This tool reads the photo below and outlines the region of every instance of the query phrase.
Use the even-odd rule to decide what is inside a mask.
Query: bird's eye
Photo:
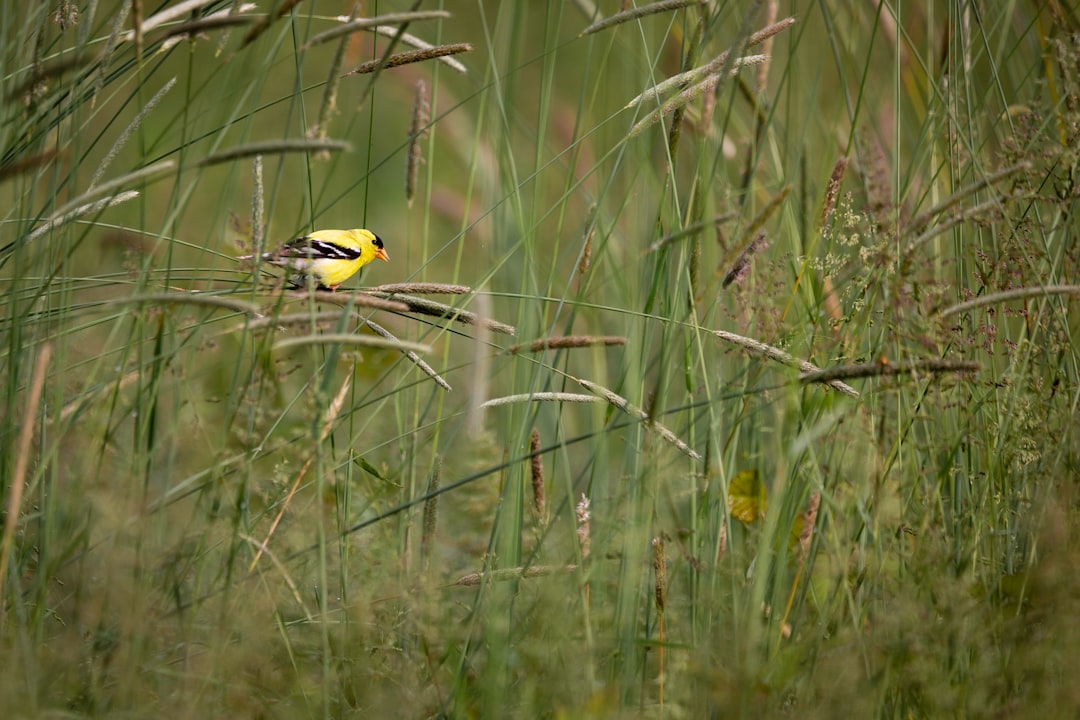
[[[380,249],[384,249],[384,244],[382,240],[377,236],[375,236],[374,241],[375,246]]]

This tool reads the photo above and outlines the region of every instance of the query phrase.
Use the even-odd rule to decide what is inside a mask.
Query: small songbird
[[[315,281],[316,289],[334,291],[341,284],[374,259],[389,261],[383,242],[378,236],[366,229],[320,230],[290,241],[277,250],[262,255],[262,260],[271,264],[293,270],[295,274],[288,280],[294,287],[305,288],[311,280]],[[253,259],[253,254],[238,259]]]

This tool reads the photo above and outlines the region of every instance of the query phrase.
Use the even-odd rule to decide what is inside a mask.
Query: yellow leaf
[[[752,523],[765,514],[767,507],[767,492],[756,469],[739,471],[730,481],[728,491],[728,509],[731,515],[740,521],[747,524]]]

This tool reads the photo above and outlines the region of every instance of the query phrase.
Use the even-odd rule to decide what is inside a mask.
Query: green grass
[[[352,67],[410,47],[370,31],[307,46],[337,22],[323,3],[260,2],[236,24],[176,35],[178,25],[234,7],[219,0],[156,26],[163,4],[1,2],[0,139],[0,527],[0,705],[20,716],[443,717],[1070,717],[1080,708],[1070,663],[1080,650],[1078,520],[1080,328],[1076,322],[1080,20],[1074,7],[984,9],[793,3],[701,3],[639,17],[587,34],[593,3],[364,3],[362,16],[444,8],[451,16],[412,20],[405,31],[433,44],[470,43],[463,74],[436,59],[347,76]],[[333,297],[283,293],[270,274],[234,258],[316,228],[365,226],[384,237],[392,263],[371,265]],[[461,294],[429,295],[448,312],[377,308],[356,289],[401,282],[465,285]],[[719,80],[695,91],[661,82],[711,62]],[[422,159],[410,202],[404,176],[415,139]],[[421,354],[411,358],[371,331],[369,319]],[[430,119],[414,124],[417,80],[425,82]],[[542,393],[585,395],[571,400],[484,401]],[[750,35],[791,15],[796,20],[762,43]],[[563,346],[534,339],[591,337]],[[818,367],[829,383],[799,377]],[[738,70],[737,57],[768,55]]]

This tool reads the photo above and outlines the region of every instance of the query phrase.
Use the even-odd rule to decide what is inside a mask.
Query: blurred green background
[[[986,717],[1073,717],[1080,703],[1069,669],[1080,648],[1077,631],[1078,323],[1077,179],[1080,118],[1080,19],[1075,3],[616,2],[0,2],[3,109],[0,124],[0,512],[1,705],[11,717]],[[318,229],[368,227],[384,239],[391,263],[372,263],[331,297],[283,289],[271,268],[236,259]],[[372,346],[370,321],[425,352]],[[350,70],[418,47],[428,50],[362,75]],[[332,39],[318,37],[353,17],[379,21]],[[373,310],[367,290],[408,306]]]

